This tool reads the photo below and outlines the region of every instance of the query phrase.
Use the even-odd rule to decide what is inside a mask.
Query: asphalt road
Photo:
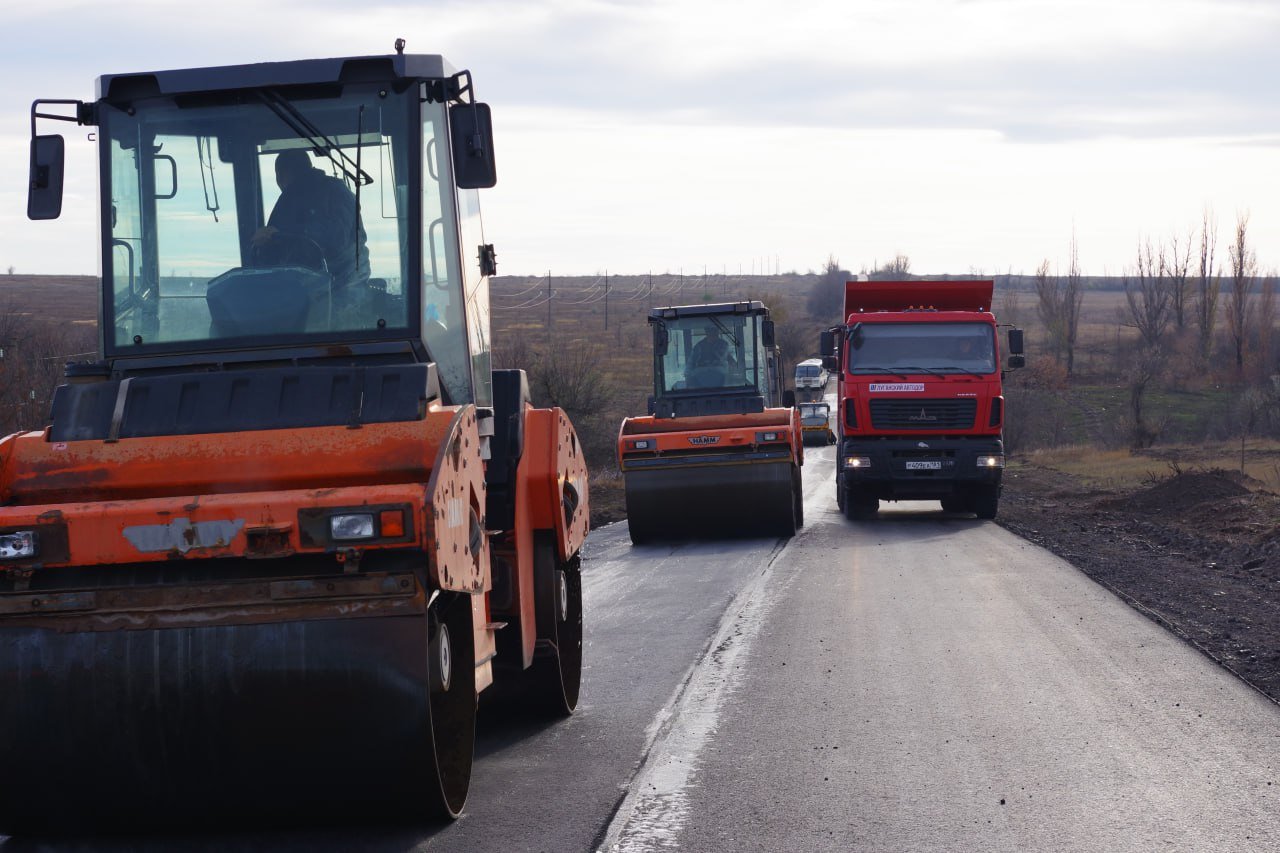
[[[939,513],[934,503],[889,504],[875,523],[847,523],[832,504],[808,514],[809,525],[782,553],[755,639],[737,653],[710,720],[705,701],[691,702],[687,720],[672,728],[638,778],[608,837],[610,851],[946,850],[1247,851],[1280,850],[1280,708],[1053,556],[989,523]]]
[[[831,449],[809,448],[805,473],[807,526],[798,537],[632,548],[623,523],[592,532],[584,556],[586,647],[582,706],[573,719],[533,726],[512,715],[486,712],[481,722],[471,796],[463,818],[439,828],[367,827],[221,836],[0,842],[0,851],[144,850],[609,851],[688,850],[1271,850],[1280,845],[1280,710],[1053,556],[988,523],[938,513],[935,504],[890,505],[874,523],[848,523],[834,508]]]

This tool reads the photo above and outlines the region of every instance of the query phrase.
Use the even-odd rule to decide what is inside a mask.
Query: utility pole
[[[551,272],[549,269],[547,279],[547,342],[549,351],[551,342],[552,324],[553,320],[552,315],[552,281]]]
[[[604,329],[608,331],[608,312],[609,304],[608,300],[609,294],[609,276],[606,268],[605,274],[604,293]]]

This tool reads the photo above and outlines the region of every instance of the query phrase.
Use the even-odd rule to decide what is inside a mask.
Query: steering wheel
[[[690,367],[686,372],[686,383],[688,387],[716,387],[725,385],[726,369],[718,364]]]
[[[252,265],[261,267],[284,266],[300,266],[323,272],[328,272],[323,249],[313,240],[303,235],[288,232],[274,231],[266,240],[252,247]]]

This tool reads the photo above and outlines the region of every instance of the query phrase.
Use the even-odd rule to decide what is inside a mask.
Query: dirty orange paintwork
[[[364,425],[358,429],[327,427],[122,439],[114,443],[97,440],[50,443],[46,433],[28,433],[6,438],[0,457],[0,505],[99,501],[398,483],[425,482],[453,420],[454,410],[438,408],[419,421]]]
[[[36,561],[15,561],[0,568],[16,577],[63,565],[101,567],[229,557],[279,557],[311,553],[321,560],[348,560],[348,553],[387,548],[422,551],[432,587],[471,594],[478,691],[489,685],[498,629],[489,612],[491,543],[484,527],[485,498],[484,466],[474,406],[432,407],[421,421],[339,427],[53,443],[41,431],[0,439],[0,529],[35,528],[52,544]],[[561,561],[579,552],[588,532],[587,469],[575,431],[562,409],[526,409],[526,449],[519,473],[516,527],[505,535],[502,558],[515,562],[514,597],[519,612],[525,666],[531,663],[536,642],[533,541],[538,530],[551,532]],[[361,542],[344,549],[308,540],[299,521],[301,512],[380,505],[405,505],[408,530],[394,541]]]
[[[507,563],[513,579],[511,597],[501,618],[513,620],[518,626],[521,638],[522,666],[532,664],[537,637],[534,555],[536,533],[544,530],[552,535],[559,560],[567,560],[580,550],[589,529],[589,513],[586,464],[575,431],[561,408],[537,409],[526,407],[524,449],[521,463],[516,474],[515,524],[493,546],[495,559]]]
[[[759,413],[709,416],[692,418],[659,418],[648,416],[624,419],[620,429],[618,443],[619,466],[625,469],[627,457],[661,455],[674,452],[691,452],[701,449],[718,453],[730,453],[737,448],[744,451],[777,447],[789,447],[794,464],[803,464],[803,441],[798,409],[774,408]],[[757,434],[762,431],[780,433],[776,442],[757,442]],[[637,440],[653,442],[648,448],[637,449],[632,444]]]

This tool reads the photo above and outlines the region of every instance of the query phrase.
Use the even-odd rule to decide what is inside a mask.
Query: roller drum
[[[764,463],[696,465],[629,471],[625,475],[625,494],[629,526],[635,543],[657,539],[736,536],[793,535],[797,525],[797,467],[788,460]]]
[[[55,628],[8,626],[0,630],[0,723],[4,760],[0,765],[0,834],[22,831],[67,831],[88,827],[139,831],[161,826],[284,824],[374,816],[392,820],[420,818],[450,801],[460,810],[469,777],[473,735],[474,687],[467,632],[453,631],[456,663],[450,702],[432,701],[428,650],[434,616],[423,614],[92,632],[61,632]],[[437,749],[433,727],[443,736]]]

